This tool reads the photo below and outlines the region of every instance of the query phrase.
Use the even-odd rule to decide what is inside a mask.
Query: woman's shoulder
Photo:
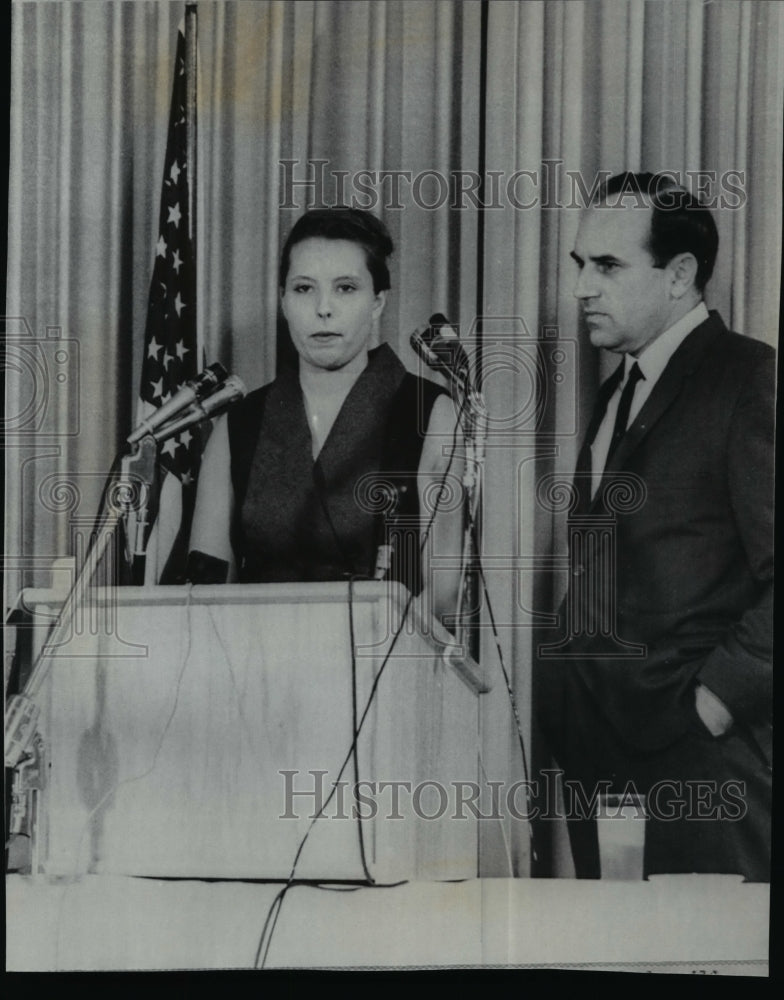
[[[271,381],[251,391],[242,399],[232,406],[228,413],[229,433],[245,428],[249,424],[255,425],[260,422],[266,405],[270,397],[274,397],[287,392],[291,384],[297,385],[296,374],[285,369]]]
[[[440,409],[445,403],[449,404],[451,399],[448,392],[440,385],[430,379],[418,375],[406,370],[399,387],[395,400],[397,412],[403,411],[417,416],[417,423],[421,431],[425,431],[434,408]]]
[[[230,408],[227,414],[227,421],[230,440],[235,438],[238,433],[243,432],[249,423],[254,423],[256,418],[260,421],[269,387],[265,385],[252,391]]]

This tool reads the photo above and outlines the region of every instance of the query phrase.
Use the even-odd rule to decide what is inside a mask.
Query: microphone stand
[[[130,498],[136,483],[140,486],[138,505],[134,512],[132,504],[122,513],[126,527],[126,559],[130,567],[132,585],[141,586],[144,582],[146,559],[146,548],[154,516],[150,517],[150,510],[157,505],[158,482],[157,469],[158,443],[153,434],[147,434],[135,446],[134,453],[123,458],[121,468],[120,489],[124,489]],[[135,522],[132,533],[129,529],[132,511],[135,515]]]
[[[466,645],[467,631],[466,616],[476,612],[478,589],[474,565],[479,555],[477,535],[475,527],[480,503],[488,423],[487,409],[483,396],[470,382],[467,376],[452,372],[451,377],[452,396],[462,415],[462,424],[465,446],[465,462],[463,474],[463,537],[461,557],[461,572],[455,620],[455,636],[457,646]]]
[[[22,691],[8,698],[5,710],[5,768],[15,769],[36,753],[29,749],[34,742],[40,710],[35,698],[45,678],[53,650],[67,642],[77,611],[122,523],[125,527],[125,558],[131,569],[132,583],[143,585],[147,543],[151,525],[150,510],[157,502],[157,455],[159,445],[185,428],[220,412],[243,395],[246,390],[239,379],[231,377],[212,390],[205,402],[197,401],[183,414],[175,414],[156,429],[143,424],[129,437],[132,452],[122,458],[118,477],[110,482],[106,510],[99,510],[98,528],[91,540],[81,567],[52,628],[41,648]],[[133,513],[136,521],[130,531],[130,520]]]
[[[21,691],[7,698],[4,715],[4,766],[10,773],[11,793],[8,814],[8,851],[16,852],[21,841],[28,845],[18,859],[22,870],[38,871],[37,833],[40,819],[40,800],[46,781],[49,748],[39,729],[40,709],[38,694],[48,672],[54,651],[69,640],[76,617],[88,594],[111,546],[116,540],[118,527],[125,521],[126,559],[131,563],[132,583],[143,583],[144,567],[144,547],[148,530],[148,510],[156,472],[157,442],[151,434],[146,434],[133,447],[133,453],[122,458],[119,476],[110,480],[107,505],[99,513],[98,525],[91,539],[83,562],[56,619],[34,662],[29,676]],[[128,520],[134,508],[136,513],[135,539],[129,550]]]
[[[84,560],[68,593],[52,628],[41,648],[22,691],[8,698],[5,715],[5,768],[16,768],[28,754],[28,748],[33,740],[40,711],[35,699],[47,672],[48,663],[54,650],[68,641],[77,612],[122,522],[126,525],[126,558],[137,574],[140,569],[135,560],[146,541],[147,513],[155,477],[157,444],[152,435],[146,435],[134,447],[134,452],[122,459],[120,475],[109,487],[109,502],[88,547]],[[134,508],[134,497],[138,497],[136,535],[134,543],[129,550],[128,516]],[[143,583],[143,561],[141,571]]]

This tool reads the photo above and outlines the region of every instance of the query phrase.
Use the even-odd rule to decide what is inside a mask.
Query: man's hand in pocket
[[[695,689],[695,708],[702,722],[714,737],[720,737],[728,731],[733,724],[733,716],[723,702],[708,688],[698,682]]]

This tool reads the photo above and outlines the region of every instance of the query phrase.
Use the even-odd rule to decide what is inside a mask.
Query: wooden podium
[[[310,831],[293,873],[296,879],[393,881],[476,877],[478,870],[478,821],[470,806],[472,786],[478,783],[478,694],[487,689],[478,666],[449,646],[449,634],[409,613],[400,627],[408,596],[397,584],[347,583],[94,589],[64,642],[52,649],[37,698],[46,768],[33,835],[32,872],[73,878],[86,873],[186,878],[282,880],[291,877],[300,843]],[[57,612],[57,594],[40,590],[24,592],[27,607],[39,621]],[[353,756],[354,731],[369,704]],[[336,795],[327,800],[346,760]]]

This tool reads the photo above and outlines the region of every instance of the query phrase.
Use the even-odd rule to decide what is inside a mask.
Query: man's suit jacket
[[[538,664],[538,698],[544,731],[550,734],[556,758],[563,733],[569,730],[572,752],[580,732],[590,754],[590,729],[606,725],[620,745],[644,753],[671,745],[694,723],[694,685],[699,680],[715,693],[768,754],[770,741],[772,657],[774,353],[769,346],[728,331],[715,311],[681,343],[609,462],[592,501],[589,482],[576,483],[585,492],[571,522],[573,582],[561,612],[561,630],[572,633],[566,645],[544,641]],[[609,565],[597,565],[607,555],[579,540],[605,517],[612,519],[615,547]],[[584,626],[597,610],[617,622],[616,639],[641,646],[642,655],[618,656],[618,642]],[[638,492],[625,513],[618,501],[627,487]]]

